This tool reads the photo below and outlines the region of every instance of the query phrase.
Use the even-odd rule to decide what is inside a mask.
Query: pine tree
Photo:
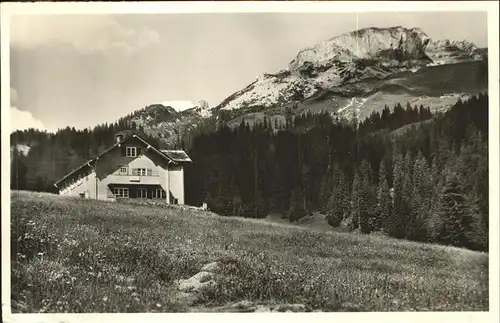
[[[426,235],[425,224],[427,220],[431,204],[432,192],[432,187],[429,168],[425,159],[420,151],[414,163],[413,172],[414,179],[412,183],[412,190],[411,197],[409,202],[410,212],[407,225],[407,239],[419,241],[426,241]]]
[[[414,162],[410,152],[408,151],[405,155],[404,159],[403,170],[402,168],[403,175],[402,198],[407,202],[405,203],[409,203],[412,197],[413,183],[414,178],[413,176]]]
[[[433,195],[431,201],[431,206],[430,213],[426,222],[426,231],[427,241],[432,242],[439,243],[444,229],[444,224],[442,219],[439,213],[439,208],[441,195],[440,193],[442,190],[444,185],[444,181],[442,178],[437,185],[433,189]]]
[[[404,238],[406,231],[406,219],[407,211],[406,202],[403,198],[403,187],[404,175],[403,173],[404,161],[401,155],[397,154],[394,159],[393,180],[394,178],[393,193],[393,205],[389,217],[385,223],[385,230],[390,236],[398,238]]]
[[[360,223],[360,212],[362,193],[362,185],[359,173],[357,171],[354,176],[352,187],[350,209],[351,218],[350,225],[350,230],[354,230],[358,228]]]
[[[365,159],[364,159],[361,164],[360,169],[360,174],[363,178],[367,178],[368,180],[368,184],[369,182],[370,186],[373,181],[373,174],[371,166],[369,162]]]
[[[336,227],[340,225],[343,219],[349,208],[346,202],[348,200],[347,183],[345,175],[340,169],[337,169],[337,176],[333,179],[334,184],[332,188],[330,199],[329,198],[327,209],[327,221],[331,226]]]
[[[337,189],[338,202],[337,204],[341,211],[342,220],[343,219],[348,215],[350,206],[350,194],[348,184],[349,184],[347,178],[346,174],[341,170],[340,169],[339,182]]]
[[[378,201],[377,210],[377,215],[378,215],[377,219],[378,221],[373,224],[373,230],[377,230],[383,227],[386,221],[388,220],[390,212],[391,212],[392,204],[389,187],[386,178],[382,179],[378,188],[377,197],[377,203]]]
[[[322,182],[320,193],[319,201],[321,206],[321,210],[326,213],[328,210],[328,204],[330,200],[331,194],[332,196],[332,191],[335,187],[336,183],[335,182],[338,176],[338,168],[337,164],[333,164],[333,166],[329,166],[325,175]]]
[[[300,187],[296,187],[292,192],[292,195],[290,201],[290,206],[288,214],[289,221],[291,222],[295,222],[306,215],[305,209],[304,206],[304,200],[302,192],[302,190]]]
[[[376,212],[376,196],[371,183],[369,176],[365,176],[362,183],[361,188],[361,196],[359,212],[359,226],[362,233],[369,233],[378,226],[378,218]]]
[[[382,159],[380,163],[379,172],[379,176],[378,181],[379,185],[385,180],[387,180],[387,173],[386,164],[384,159]]]
[[[326,216],[328,224],[334,227],[336,227],[340,225],[343,219],[343,215],[341,210],[339,207],[338,195],[335,189],[334,190],[328,202],[327,209],[327,216]]]
[[[467,224],[467,211],[466,198],[457,175],[449,169],[447,168],[445,184],[440,194],[438,213],[443,222],[443,231],[440,240],[442,243],[456,246],[463,246],[467,244],[465,231]]]

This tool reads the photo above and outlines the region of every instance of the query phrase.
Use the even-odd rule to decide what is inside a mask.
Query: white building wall
[[[178,199],[178,204],[184,204],[184,170],[182,165],[174,165],[169,168],[169,179],[170,191],[174,198]]]
[[[96,179],[95,172],[89,170],[89,173],[85,175],[85,174],[78,178],[72,181],[65,186],[60,188],[59,195],[70,196],[80,197],[82,193],[85,198],[95,199],[95,191]]]

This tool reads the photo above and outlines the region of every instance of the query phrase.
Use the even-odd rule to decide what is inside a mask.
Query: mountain
[[[133,122],[139,127],[143,129],[146,134],[157,137],[167,145],[173,145],[186,133],[194,129],[202,120],[211,116],[211,112],[206,101],[201,100],[196,103],[194,107],[186,110],[177,111],[170,106],[166,106],[162,104],[153,104],[135,112],[129,116],[125,117],[125,121]]]
[[[366,28],[341,35],[301,50],[286,68],[275,73],[266,73],[261,75],[251,84],[229,96],[217,106],[214,110],[240,110],[240,115],[244,115],[245,111],[258,109],[270,115],[280,114],[284,109],[295,114],[304,111],[318,112],[326,110],[347,118],[357,117],[363,119],[375,111],[383,109],[386,104],[391,107],[396,103],[428,106],[433,110],[447,109],[460,99],[465,99],[472,94],[487,90],[487,51],[467,41],[432,40],[421,29],[415,28],[391,27],[393,28]]]

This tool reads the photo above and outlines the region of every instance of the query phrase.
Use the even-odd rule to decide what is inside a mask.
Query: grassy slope
[[[374,88],[373,93],[361,94],[357,96],[367,98],[361,109],[361,118],[369,116],[373,111],[383,109],[384,105],[392,107],[399,102],[405,107],[408,101],[413,105],[421,105],[433,108],[448,106],[456,103],[457,98],[440,98],[440,96],[451,93],[467,93],[472,94],[487,91],[487,79],[485,63],[480,61],[469,62],[421,68],[418,72],[403,72],[395,74],[384,80],[368,80],[362,81],[356,86],[362,89]],[[300,108],[314,112],[325,110],[333,112],[349,103],[350,98],[338,96],[333,92],[327,91],[303,102]],[[344,86],[349,88],[354,86],[350,84]],[[424,94],[428,98],[421,98]]]
[[[485,62],[481,61],[473,61],[453,64],[429,67],[424,68],[413,74],[408,77],[402,79],[398,84],[404,85],[422,91],[426,94],[432,96],[439,96],[448,93],[458,93],[462,92],[467,93],[476,93],[488,90],[487,77],[487,66]]]
[[[460,249],[394,240],[381,237],[318,231],[289,225],[248,219],[219,217],[207,212],[168,206],[145,206],[73,199],[44,194],[13,192],[12,197],[12,292],[13,300],[21,302],[23,311],[70,312],[108,312],[189,311],[187,305],[174,300],[171,287],[175,279],[187,278],[198,272],[203,265],[212,261],[221,261],[224,265],[216,287],[204,291],[197,306],[205,308],[240,300],[249,300],[271,303],[278,301],[288,303],[302,303],[332,311],[359,310],[363,311],[426,310],[488,310],[488,255]]]

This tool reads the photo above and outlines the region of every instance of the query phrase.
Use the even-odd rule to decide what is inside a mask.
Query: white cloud
[[[71,45],[80,51],[88,53],[104,53],[110,51],[131,54],[153,43],[159,42],[159,36],[157,32],[148,28],[135,29],[122,26],[109,16],[101,15],[86,16],[80,15],[42,15],[38,16],[30,15],[24,16],[16,16],[12,17],[11,29],[11,40],[13,44],[28,47],[35,47],[45,43],[58,42]]]
[[[161,103],[162,105],[166,106],[170,106],[176,110],[177,111],[183,111],[192,108],[196,106],[193,102],[189,101],[185,100],[187,101],[165,101]]]
[[[29,128],[33,128],[41,130],[47,130],[44,124],[39,120],[34,117],[30,112],[26,111],[21,111],[15,107],[11,107],[10,112],[10,117],[11,125],[10,123],[11,132],[18,130],[24,130]]]

